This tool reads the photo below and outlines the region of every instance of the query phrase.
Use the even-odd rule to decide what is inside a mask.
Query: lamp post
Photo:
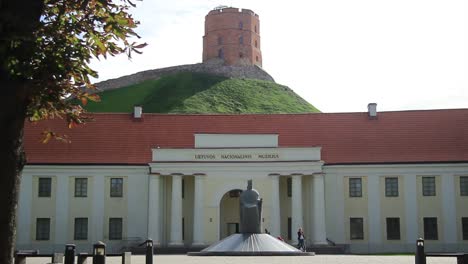
[[[75,256],[75,251],[76,245],[74,244],[67,244],[65,247],[65,260],[64,264],[74,264]]]
[[[153,264],[153,240],[149,238],[145,241],[146,247],[146,264]]]
[[[93,245],[93,264],[105,264],[106,250],[106,245],[102,241],[98,241],[97,243]]]

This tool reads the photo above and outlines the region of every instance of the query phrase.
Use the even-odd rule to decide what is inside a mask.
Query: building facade
[[[259,16],[249,9],[241,9],[235,8],[221,7],[213,10],[208,13],[205,18],[205,34],[203,37],[203,62],[208,62],[212,60],[220,60],[226,65],[253,65],[262,66],[262,58],[260,46],[260,29]]]
[[[292,244],[297,243],[296,230],[303,227],[309,245],[321,246],[333,244],[345,245],[351,253],[413,252],[416,238],[425,237],[427,250],[448,251],[468,251],[468,133],[468,109],[452,110],[319,114],[224,115],[179,115],[145,114],[138,118],[125,114],[94,114],[95,122],[67,131],[61,119],[26,125],[25,143],[29,162],[23,172],[18,213],[18,230],[17,247],[23,249],[38,249],[44,252],[63,250],[64,243],[75,243],[80,250],[89,250],[96,241],[101,240],[108,244],[110,251],[130,250],[150,236],[158,247],[203,248],[239,230],[239,194],[250,178],[263,199],[262,228]],[[67,144],[59,142],[39,143],[41,132],[46,128],[68,134],[73,142]]]

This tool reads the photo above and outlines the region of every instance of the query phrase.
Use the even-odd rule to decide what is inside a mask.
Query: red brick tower
[[[223,59],[225,65],[255,65],[262,66],[262,59],[260,47],[260,37],[259,16],[252,11],[247,9],[241,9],[229,7],[218,7],[208,13],[205,18],[205,35],[203,38],[203,62],[215,59]]]

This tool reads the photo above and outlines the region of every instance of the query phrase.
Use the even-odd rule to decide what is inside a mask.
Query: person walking
[[[305,252],[306,251],[305,244],[305,238],[304,233],[302,229],[303,228],[299,228],[297,233],[298,239],[298,249],[300,249],[300,250]]]

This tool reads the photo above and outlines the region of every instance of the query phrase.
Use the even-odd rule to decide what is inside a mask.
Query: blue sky
[[[137,3],[137,8],[132,11],[141,24],[137,31],[148,44],[142,55],[135,54],[133,59],[129,60],[124,56],[93,62],[92,66],[100,72],[99,81],[150,69],[202,62],[202,39],[204,27],[204,16],[216,6],[224,5],[250,9],[259,14],[263,68],[274,77],[277,82],[288,86],[301,96],[324,112],[358,112],[367,110],[367,103],[376,102],[380,111],[458,108],[468,108],[468,4],[463,0],[395,0],[391,1],[375,0],[278,1],[244,0],[222,2],[209,0],[147,0]]]

